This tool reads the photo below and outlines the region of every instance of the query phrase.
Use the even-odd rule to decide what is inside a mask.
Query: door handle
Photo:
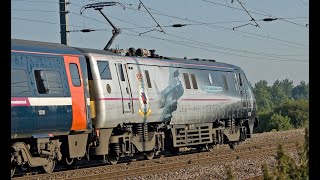
[[[129,109],[131,109],[131,104],[129,102],[128,105]]]
[[[126,89],[127,94],[129,94],[129,91],[127,86]]]

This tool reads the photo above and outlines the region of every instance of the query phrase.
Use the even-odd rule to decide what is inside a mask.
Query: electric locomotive
[[[257,124],[255,99],[252,90],[243,70],[239,67],[233,65],[206,59],[185,59],[161,57],[155,55],[153,50],[149,55],[141,48],[124,56],[109,51],[65,46],[60,44],[20,40],[12,40],[11,77],[11,129],[12,155],[11,161],[12,176],[16,167],[21,166],[42,167],[48,173],[52,172],[57,161],[71,165],[75,159],[96,157],[115,165],[121,157],[137,155],[142,155],[149,159],[166,150],[176,154],[181,146],[211,151],[215,145],[229,144],[232,149],[241,141],[252,136],[253,130]]]

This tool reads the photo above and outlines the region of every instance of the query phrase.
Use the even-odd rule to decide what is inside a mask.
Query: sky
[[[253,85],[261,80],[266,80],[271,86],[276,79],[281,81],[287,78],[297,85],[302,81],[309,82],[309,0],[238,0],[190,0],[119,0],[115,6],[105,6],[102,11],[121,32],[115,39],[110,48],[128,49],[129,47],[151,49],[155,49],[157,55],[181,58],[185,57],[190,58],[213,59],[217,61],[236,65],[244,70],[249,81]],[[60,43],[60,25],[59,0],[11,0],[11,38]],[[91,0],[69,0],[68,9],[70,46],[98,49],[103,49],[112,35],[112,28],[103,16],[96,10],[89,8],[80,13],[82,7],[88,4],[107,1]],[[79,32],[83,29],[96,30],[88,33]],[[173,24],[182,24],[182,27],[172,27]],[[264,21],[265,18],[273,19],[273,21]]]

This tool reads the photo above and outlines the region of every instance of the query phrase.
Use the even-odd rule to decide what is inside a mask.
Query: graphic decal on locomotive
[[[162,115],[160,119],[166,122],[167,122],[171,119],[172,115],[173,112],[177,110],[178,100],[184,93],[184,88],[183,88],[181,80],[179,78],[179,74],[180,74],[178,69],[170,68],[169,83],[169,85],[163,90],[159,93],[160,95],[160,109],[163,108],[163,110]]]
[[[21,98],[13,97],[15,98],[11,98],[11,106],[30,106],[30,102],[29,102],[28,98]]]
[[[219,86],[202,86],[202,90],[208,93],[214,93],[223,92],[223,88]]]
[[[151,112],[152,112],[149,105],[149,99],[147,90],[144,85],[144,83],[142,77],[143,77],[141,73],[137,73],[136,76],[138,80],[138,85],[139,91],[138,89],[139,95],[139,105],[140,103],[139,113],[142,117],[146,118],[146,117],[150,116]]]

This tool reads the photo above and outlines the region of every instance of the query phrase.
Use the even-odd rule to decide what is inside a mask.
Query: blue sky
[[[232,4],[230,0],[141,0],[161,26],[165,33],[157,31],[151,31],[140,36],[138,34],[154,29],[161,30],[142,6],[138,10],[139,0],[119,0],[125,7],[119,6],[104,7],[103,12],[108,16],[115,26],[121,29],[121,34],[117,36],[111,48],[119,47],[125,49],[130,47],[151,49],[155,49],[157,54],[165,56],[214,59],[218,61],[234,64],[244,69],[247,75],[248,80],[253,84],[261,80],[267,80],[270,85],[276,80],[282,80],[286,78],[293,80],[295,85],[303,81],[309,82],[309,29],[306,25],[309,21],[309,0],[244,0],[240,1],[244,7],[255,20],[259,27],[254,26],[255,22],[251,18],[236,0]],[[11,0],[11,34],[12,38],[60,43],[59,8],[58,0]],[[87,4],[101,2],[97,0],[69,0],[69,30],[76,31],[86,28],[97,30],[89,33],[75,32],[70,32],[70,46],[103,49],[111,36],[112,28],[98,11],[91,9],[86,9],[81,16],[80,11],[81,7]],[[181,28],[167,27],[174,24],[187,24]],[[263,18],[279,18],[270,22],[262,21]]]

